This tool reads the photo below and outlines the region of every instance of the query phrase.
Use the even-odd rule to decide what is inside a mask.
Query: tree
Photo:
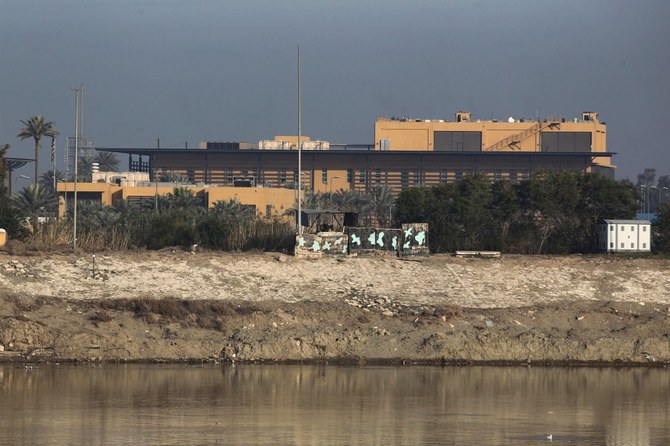
[[[99,164],[99,170],[102,172],[117,172],[120,163],[118,159],[114,153],[110,152],[99,152],[94,160]]]
[[[392,208],[394,204],[393,190],[391,186],[387,185],[374,187],[371,193],[371,206],[375,213],[376,219],[379,225],[383,227],[390,227],[392,223]]]
[[[653,242],[655,249],[658,251],[666,253],[670,253],[670,204],[661,204],[657,217],[653,224],[654,231],[653,232],[654,237]]]
[[[33,138],[35,143],[35,165],[34,184],[37,185],[39,176],[39,154],[41,138],[45,136],[55,138],[58,134],[54,123],[50,121],[47,123],[41,115],[37,115],[25,120],[20,121],[25,127],[20,130],[17,136],[21,140],[29,138]]]
[[[53,170],[48,170],[42,174],[39,180],[40,186],[48,190],[53,194],[55,194],[54,183],[54,175],[57,183],[58,182],[65,182],[65,175],[62,171],[56,170],[55,175]]]
[[[619,181],[594,173],[588,173],[579,177],[580,198],[577,204],[577,214],[580,221],[581,232],[583,236],[577,243],[576,250],[580,252],[596,251],[598,244],[598,227],[602,219],[630,219],[634,217],[638,207],[637,189],[630,181],[624,180]]]
[[[161,182],[182,183],[188,183],[189,181],[188,177],[180,173],[172,172],[166,172],[161,174],[160,179]]]
[[[38,184],[32,184],[27,186],[12,197],[13,204],[19,212],[25,216],[30,218],[32,226],[36,227],[38,220],[38,216],[42,213],[49,211],[56,205],[56,199],[47,189],[43,188]]]
[[[8,195],[8,191],[5,185],[5,180],[7,169],[7,164],[5,156],[10,146],[8,144],[0,145],[0,228],[5,229],[10,237],[20,239],[27,236],[28,232],[23,223],[23,218],[13,205]]]
[[[233,198],[229,200],[223,200],[217,201],[211,211],[212,214],[223,220],[232,221],[252,220],[255,216],[255,213],[252,207],[242,205],[239,199]]]
[[[80,156],[78,160],[77,173],[77,181],[86,182],[90,182],[92,179],[92,167],[93,159],[89,157],[84,157]]]

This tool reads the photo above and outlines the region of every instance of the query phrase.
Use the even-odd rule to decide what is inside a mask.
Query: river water
[[[0,445],[73,445],[405,445],[670,445],[670,370],[658,368],[651,369],[510,367],[392,367],[171,365],[37,366],[30,368],[7,364],[0,366]]]

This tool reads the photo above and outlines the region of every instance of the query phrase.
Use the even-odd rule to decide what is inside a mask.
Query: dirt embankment
[[[670,363],[670,261],[662,259],[607,257],[540,257],[508,256],[501,259],[461,259],[440,255],[408,261],[394,258],[357,258],[302,260],[275,254],[219,254],[170,251],[100,255],[0,256],[0,361],[133,361],[137,360],[198,361],[227,361],[436,362],[627,363],[664,365]]]

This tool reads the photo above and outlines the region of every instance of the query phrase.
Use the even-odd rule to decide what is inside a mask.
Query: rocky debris
[[[17,276],[21,277],[32,278],[36,277],[36,276],[33,270],[32,265],[27,265],[23,263],[18,260],[10,260],[9,262],[5,263],[2,267],[5,273],[11,276]]]
[[[415,306],[403,304],[393,300],[386,296],[376,296],[366,290],[359,290],[352,288],[348,294],[348,297],[344,299],[344,302],[352,306],[363,309],[365,311],[372,311],[380,313],[384,316],[393,317],[405,314],[416,316],[437,316],[437,311],[435,307],[418,305]]]

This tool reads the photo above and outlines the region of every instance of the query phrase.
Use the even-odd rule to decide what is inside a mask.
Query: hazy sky
[[[254,141],[297,132],[296,79],[296,45],[301,48],[304,135],[336,143],[373,143],[373,123],[378,116],[406,116],[425,119],[453,119],[454,111],[471,110],[475,119],[547,116],[578,117],[582,111],[597,111],[608,126],[608,149],[616,154],[617,178],[633,178],[646,167],[656,167],[658,175],[670,174],[670,148],[664,138],[670,118],[670,0],[505,0],[428,0],[424,1],[306,0],[0,0],[0,143],[11,143],[9,156],[32,158],[32,140],[18,141],[19,121],[39,113],[55,123],[61,134],[58,143],[59,169],[63,164],[64,136],[74,136],[74,87],[85,83],[83,133],[102,147],[155,147],[158,137],[163,147],[197,147],[198,141]],[[44,143],[40,163],[41,170],[50,169],[48,142]],[[32,175],[30,164],[18,173]]]

